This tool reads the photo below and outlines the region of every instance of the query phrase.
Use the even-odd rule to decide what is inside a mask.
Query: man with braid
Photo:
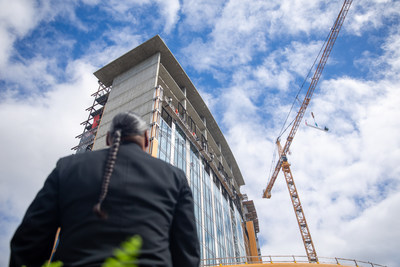
[[[58,247],[54,255],[54,261],[62,261],[65,266],[101,266],[105,259],[112,256],[114,250],[124,241],[135,235],[141,235],[143,242],[137,264],[141,266],[168,266],[197,267],[199,263],[199,244],[196,229],[192,194],[183,171],[163,161],[152,157],[146,151],[149,143],[146,123],[134,113],[122,113],[115,116],[107,136],[107,145],[112,146],[108,149],[73,155],[60,159],[27,211],[11,242],[10,266],[41,266],[50,256],[56,231],[61,228]]]

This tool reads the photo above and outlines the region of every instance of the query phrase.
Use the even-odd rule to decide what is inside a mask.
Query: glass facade
[[[159,140],[158,157],[163,160],[169,163],[171,158],[171,128],[162,118],[161,120],[160,127]]]
[[[225,234],[225,239],[226,253],[227,257],[234,257],[236,256],[234,252],[233,241],[232,223],[231,218],[231,214],[229,204],[227,198],[223,194],[222,200],[223,212],[222,216],[223,214],[224,224],[223,222]]]
[[[218,257],[221,258],[226,258],[228,254],[227,253],[225,243],[225,235],[224,226],[223,209],[221,196],[220,190],[216,183],[213,184],[214,207],[215,219],[216,229],[217,245]],[[220,263],[226,262],[226,261],[222,259]]]
[[[235,213],[236,225],[236,230],[238,242],[237,241],[238,249],[238,257],[242,257],[246,256],[246,251],[244,243],[244,236],[242,224],[240,219],[241,217],[237,209],[235,209]]]
[[[181,169],[186,173],[186,139],[184,134],[182,130],[177,126],[176,125],[175,138],[174,157],[174,165]]]
[[[194,202],[194,209],[195,215],[198,234],[201,245],[202,243],[202,207],[201,194],[200,171],[200,167],[199,160],[196,149],[191,145],[190,154],[190,186],[192,190]],[[201,249],[201,258],[204,258],[203,249]]]
[[[217,177],[209,167],[206,162],[203,162],[196,147],[192,145],[179,126],[170,121],[168,123],[164,120],[165,116],[162,117],[160,127],[158,157],[168,162],[171,162],[185,172],[193,194],[196,224],[201,247],[201,258],[205,260],[203,264],[233,263],[237,261],[236,257],[246,256],[242,225],[242,217]]]
[[[205,259],[216,259],[215,240],[214,228],[213,203],[213,197],[211,187],[211,182],[212,184],[211,177],[203,167],[203,203],[204,225],[204,229],[205,240],[204,245],[205,253]],[[205,262],[208,264],[216,264],[216,260],[212,260]]]

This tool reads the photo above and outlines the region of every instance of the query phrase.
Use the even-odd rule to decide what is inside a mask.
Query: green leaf
[[[137,258],[139,255],[142,244],[142,240],[140,236],[136,235],[121,244],[121,248],[114,251],[114,257],[107,258],[105,262],[103,263],[102,267],[137,267]]]
[[[43,267],[62,267],[63,265],[64,264],[60,261],[55,261],[57,262],[45,263],[41,266]]]
[[[142,245],[142,239],[139,235],[135,235],[126,241],[121,244],[121,248],[114,251],[114,257],[110,257],[106,259],[102,266],[103,267],[137,267],[137,257],[139,256]],[[46,263],[41,266],[43,267],[61,267],[64,265],[60,260],[55,262],[51,262],[50,264]],[[25,265],[21,267],[26,267]]]

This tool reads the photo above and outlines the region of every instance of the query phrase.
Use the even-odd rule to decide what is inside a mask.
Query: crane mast
[[[318,262],[317,254],[316,253],[300,201],[290,168],[290,165],[287,161],[287,154],[307,108],[310,102],[311,98],[319,80],[338,35],[353,0],[345,0],[337,18],[330,32],[328,40],[324,48],[323,53],[318,64],[305,97],[293,123],[292,127],[285,144],[282,149],[279,138],[277,139],[276,143],[278,147],[279,155],[279,159],[273,173],[263,194],[263,198],[271,198],[271,191],[280,170],[282,168],[291,198],[293,206],[299,226],[303,241],[309,261],[312,262]]]

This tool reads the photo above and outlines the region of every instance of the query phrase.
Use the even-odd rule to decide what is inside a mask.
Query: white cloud
[[[398,256],[398,238],[400,235],[400,230],[398,226],[400,223],[400,216],[396,213],[400,208],[400,193],[396,192],[381,202],[367,210],[364,211],[360,216],[349,223],[346,228],[341,231],[340,236],[345,237],[352,242],[345,243],[340,249],[343,255],[351,258],[349,251],[351,250],[353,254],[363,255],[364,259],[369,260],[373,254],[375,258],[375,261],[381,262],[390,266],[397,266],[400,260],[400,256]]]
[[[360,35],[364,32],[372,29],[376,30],[383,26],[385,21],[390,23],[390,21],[395,20],[396,16],[398,16],[400,12],[400,2],[396,1],[386,0],[369,0],[365,1],[354,1],[351,8],[349,12],[348,20],[346,28],[346,31],[351,32],[355,34]]]
[[[217,101],[211,93],[208,93],[202,90],[199,90],[199,94],[200,94],[202,98],[209,110],[213,111],[216,107]],[[214,112],[211,113],[215,114]]]
[[[183,16],[182,31],[199,31],[214,25],[215,21],[220,14],[225,1],[205,0],[183,0],[182,7],[181,11]]]
[[[157,0],[157,2],[160,7],[159,7],[161,15],[163,16],[165,21],[164,32],[168,34],[172,31],[178,21],[179,17],[180,4],[179,0]]]
[[[133,33],[129,27],[115,29],[105,30],[102,35],[99,39],[91,43],[84,57],[86,61],[90,62],[97,67],[101,67],[109,63],[132,49],[140,44],[146,40],[147,36]]]
[[[4,65],[5,66],[10,55],[10,51],[12,50],[12,44],[14,40],[13,36],[4,28],[0,26],[0,39],[2,40],[0,43],[0,69],[2,69]]]
[[[185,58],[193,68],[199,71],[214,71],[222,68],[224,70],[246,64],[253,60],[256,53],[269,51],[271,42],[276,38],[281,38],[284,34],[297,35],[305,32],[308,35],[317,32],[328,32],[337,15],[340,6],[335,3],[322,4],[317,1],[279,1],[274,2],[268,1],[245,1],[231,0],[224,5],[221,12],[209,13],[215,18],[209,18],[209,21],[216,22],[206,39],[194,39],[187,47],[184,51]]]
[[[284,47],[277,49],[272,52],[264,59],[262,64],[258,65],[253,72],[254,77],[257,79],[261,86],[265,88],[278,89],[286,92],[289,88],[293,89],[293,83],[296,77],[306,77],[307,74],[314,61],[316,56],[322,46],[322,42],[311,42],[310,44],[306,44],[297,42],[292,42],[292,43]],[[299,85],[295,86],[299,88]]]
[[[11,53],[12,49],[12,45],[16,38],[24,36],[28,31],[34,27],[36,23],[34,2],[27,0],[21,0],[19,1],[0,1],[0,39],[2,40],[0,46],[0,70],[4,67]],[[14,14],[20,14],[17,16]]]
[[[131,33],[127,27],[121,31],[113,30],[104,33],[104,37],[116,45],[110,46],[95,41],[95,50],[88,49],[88,53],[78,60],[73,60],[70,50],[74,45],[74,41],[66,39],[59,31],[55,33],[56,42],[43,38],[35,38],[35,46],[31,45],[33,57],[26,59],[13,48],[14,41],[27,35],[34,29],[40,21],[49,21],[59,14],[73,21],[77,22],[76,26],[82,30],[87,29],[74,14],[72,3],[66,3],[54,9],[51,16],[45,16],[51,6],[45,3],[34,7],[35,19],[28,23],[29,27],[24,28],[17,22],[12,21],[16,14],[25,14],[27,20],[29,14],[18,9],[13,10],[14,16],[7,18],[11,21],[0,20],[5,23],[0,25],[0,36],[7,36],[0,46],[0,53],[4,54],[0,67],[2,83],[0,110],[4,130],[0,132],[1,146],[6,153],[1,153],[0,158],[2,162],[0,188],[1,193],[0,202],[2,219],[1,242],[0,246],[1,256],[0,266],[8,265],[9,241],[29,203],[42,185],[45,179],[55,165],[57,158],[74,153],[70,149],[78,144],[78,140],[73,138],[84,130],[80,124],[88,115],[85,110],[93,101],[90,96],[97,88],[96,78],[92,74],[95,69],[95,65],[102,65],[131,49],[143,41],[142,37]],[[63,67],[59,66],[58,62],[61,50],[63,50],[62,59],[67,65]],[[9,61],[12,55],[16,56],[16,60]]]
[[[130,0],[124,1],[112,0],[110,1],[106,1],[106,3],[104,3],[105,7],[110,13],[114,13],[116,20],[117,18],[118,20],[118,16],[125,15],[132,15],[128,13],[131,8],[132,8],[144,5],[151,3],[151,0]],[[127,18],[121,17],[119,19],[123,20]]]
[[[28,205],[44,182],[44,180],[54,167],[58,158],[73,153],[70,149],[78,144],[78,140],[73,138],[84,130],[80,124],[88,115],[85,108],[91,105],[90,94],[96,90],[96,80],[91,73],[94,67],[80,60],[70,63],[67,69],[68,83],[61,84],[53,83],[52,89],[41,95],[32,95],[28,98],[21,99],[11,92],[2,95],[2,100],[0,104],[0,113],[3,129],[0,133],[1,147],[5,153],[0,153],[0,161],[2,162],[0,188],[0,198],[2,217],[6,219],[2,222],[2,228],[8,230],[1,231],[1,240],[5,241],[0,244],[1,258],[1,265],[6,267],[8,256],[8,242],[21,219]]]
[[[400,159],[400,141],[398,137],[400,126],[398,119],[400,115],[400,93],[397,89],[400,82],[392,83],[386,80],[364,81],[344,77],[324,82],[321,91],[317,93],[310,107],[321,121],[320,125],[328,124],[331,130],[327,133],[306,127],[302,124],[294,140],[289,158],[292,171],[318,255],[322,257],[343,257],[396,266],[400,259],[395,257],[395,244],[400,237],[397,225],[400,217],[393,211],[397,209],[400,185],[400,168],[397,163]],[[247,185],[242,190],[255,199],[261,230],[262,254],[267,255],[297,254],[304,255],[304,250],[283,175],[279,175],[272,192],[272,199],[259,199],[267,184],[269,165],[274,144],[267,136],[276,133],[276,129],[267,129],[268,124],[252,112],[249,117],[228,123],[228,138],[243,173]],[[258,124],[254,124],[254,116],[259,119]],[[310,115],[306,114],[307,119],[311,119]],[[342,124],[350,125],[344,128]],[[232,109],[225,112],[232,113]]]
[[[39,1],[16,0],[14,1],[0,1],[0,37],[2,41],[0,45],[0,62],[1,78],[13,76],[13,71],[10,71],[9,59],[14,56],[19,58],[18,52],[12,47],[17,40],[21,40],[30,34],[32,30],[36,28],[41,22],[46,23],[51,21],[58,16],[61,16],[70,22],[75,27],[81,30],[87,30],[87,27],[75,16],[75,7],[76,3],[73,1],[63,1],[59,2]],[[47,40],[47,43],[42,43],[42,50],[38,54],[34,55],[35,59],[30,60],[31,62],[26,62],[26,60],[22,60],[24,65],[31,64],[41,64],[41,56],[50,54],[52,52],[45,48],[51,49],[56,46],[50,42],[52,41]],[[57,38],[59,42],[65,45],[70,45],[67,40],[62,40],[62,38]],[[32,62],[37,60],[37,62]]]
[[[282,1],[278,9],[271,10],[272,21],[270,31],[273,35],[287,33],[295,35],[305,33],[308,35],[316,31],[325,33],[329,30],[337,16],[342,3],[338,2],[324,1],[325,2],[317,1],[309,1],[305,2],[300,0],[294,1]]]
[[[265,31],[260,27],[267,23],[268,19],[265,15],[266,6],[269,5],[265,2],[254,2],[231,0],[224,6],[220,16],[215,21],[215,25],[208,37],[204,40],[198,38],[193,41],[183,52],[190,65],[196,69],[201,71],[224,68],[234,67],[248,63],[256,52],[265,50],[266,46],[265,35]]]
[[[50,73],[58,68],[54,59],[46,59],[40,56],[24,61],[26,62],[17,62],[13,64],[9,64],[7,68],[4,68],[3,72],[0,77],[4,79],[6,78],[8,82],[14,83],[18,83],[19,87],[26,91],[31,91],[28,93],[40,93],[41,90],[46,89],[55,82],[56,77],[55,77]]]
[[[371,53],[364,56],[364,65],[376,73],[370,81],[345,76],[321,82],[312,100],[304,119],[312,120],[310,111],[313,111],[320,126],[328,126],[331,130],[327,133],[306,127],[303,122],[294,140],[289,158],[293,174],[318,255],[322,257],[342,257],[367,261],[394,266],[400,261],[396,251],[396,244],[400,236],[398,229],[399,217],[395,211],[398,207],[400,184],[400,144],[399,135],[400,97],[398,72],[399,68],[399,58],[398,47],[400,38],[397,30],[392,30],[386,40],[377,41],[383,50],[380,54]],[[226,93],[231,95],[228,102],[223,96],[221,103],[224,103],[224,126],[228,129],[227,136],[247,184],[242,190],[255,200],[261,230],[260,237],[263,255],[304,254],[304,248],[283,176],[279,175],[272,192],[272,198],[268,200],[259,198],[267,185],[272,152],[274,148],[274,141],[270,136],[277,133],[280,123],[270,123],[280,117],[283,123],[282,112],[287,112],[290,108],[281,104],[287,103],[284,90],[274,97],[267,93],[258,93],[256,99],[251,98],[256,86],[269,85],[273,88],[282,88],[283,81],[292,81],[288,76],[279,83],[275,81],[285,73],[300,74],[302,69],[307,70],[310,62],[303,62],[314,57],[304,52],[307,46],[299,43],[292,43],[292,45],[270,53],[263,63],[256,68],[259,72],[242,68],[234,71],[249,80],[242,84],[236,80]],[[258,106],[259,97],[264,97],[263,106]],[[264,116],[268,113],[267,108],[273,117],[266,120]],[[320,46],[314,43],[314,56]],[[234,103],[235,98],[242,100]]]
[[[169,34],[174,29],[179,19],[180,4],[179,0],[132,0],[124,1],[113,0],[104,2],[101,8],[105,10],[109,14],[110,14],[115,21],[129,22],[131,28],[134,24],[136,27],[145,28],[145,26],[150,26],[156,28],[163,28],[164,33]],[[145,9],[147,13],[141,12]],[[146,23],[149,25],[142,25],[142,23]],[[155,8],[158,12],[153,12]]]
[[[34,25],[36,21],[35,14],[35,10],[36,6],[35,2],[27,0],[17,0],[15,1],[0,1],[0,17],[1,27],[6,29],[10,31],[18,37],[25,35]],[[14,14],[20,14],[17,16]]]
[[[290,35],[307,37],[317,35],[324,39],[326,34],[332,26],[337,16],[342,4],[341,2],[301,1],[244,1],[232,0],[227,2],[222,6],[218,2],[215,6],[214,12],[208,11],[205,15],[209,23],[202,23],[199,17],[194,16],[192,24],[193,29],[201,29],[206,26],[211,28],[211,32],[204,38],[194,38],[183,51],[185,63],[200,72],[204,71],[214,73],[216,78],[220,79],[218,70],[224,69],[224,71],[250,62],[254,59],[254,55],[260,52],[265,52],[271,49],[270,45],[275,39]],[[385,21],[395,21],[400,9],[398,2],[384,1],[368,1],[364,3],[353,3],[345,22],[344,32],[356,34],[381,27]],[[183,9],[184,14],[188,15],[199,6],[207,7],[207,3],[201,2],[190,10],[185,3]],[[300,65],[298,69],[304,69]],[[223,76],[221,80],[228,78]]]

